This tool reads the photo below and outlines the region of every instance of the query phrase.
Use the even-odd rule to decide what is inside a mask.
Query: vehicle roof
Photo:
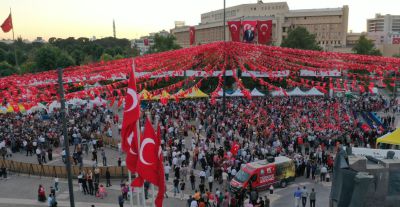
[[[291,160],[290,158],[283,156],[277,156],[279,157],[275,157],[275,162],[269,163],[266,159],[257,161],[255,162],[249,163],[245,166],[256,169],[265,167],[269,165],[270,164],[278,164],[286,162],[290,162]]]

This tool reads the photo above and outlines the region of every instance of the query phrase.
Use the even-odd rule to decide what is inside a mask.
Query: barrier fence
[[[53,177],[57,176],[60,178],[66,178],[67,176],[66,167],[64,166],[41,165],[32,163],[25,163],[12,160],[0,160],[0,167],[6,167],[10,171],[19,174],[35,175],[36,176]],[[110,172],[111,178],[125,178],[128,174],[127,168],[124,166],[119,167],[117,166],[108,166],[110,167],[99,167],[100,171],[100,176],[105,178],[106,170],[108,168],[109,172]],[[71,170],[74,178],[79,174],[80,170],[87,172],[90,170],[94,171],[94,167],[83,167],[81,169],[77,166],[71,166]]]

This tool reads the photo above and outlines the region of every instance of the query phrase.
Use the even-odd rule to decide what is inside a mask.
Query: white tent
[[[305,96],[306,94],[298,87],[295,88],[295,89],[289,92],[288,93],[289,96]]]
[[[86,100],[83,100],[78,98],[75,98],[71,99],[67,101],[66,100],[66,104],[78,105],[80,106],[85,104],[88,103]]]
[[[223,90],[222,88],[219,92],[218,90],[218,96],[221,97],[223,96]],[[225,94],[228,98],[229,97],[233,95],[226,92]],[[235,90],[235,92],[236,92],[236,91]]]
[[[230,96],[235,97],[240,97],[244,96],[244,95],[240,89],[237,89],[234,93],[230,94]]]
[[[36,104],[38,105],[32,107],[28,110],[27,111],[28,114],[30,114],[34,112],[41,111],[47,111],[47,107],[41,103]]]
[[[266,95],[262,93],[255,88],[251,91],[251,96],[257,97],[258,96],[264,96]]]
[[[51,113],[53,112],[55,108],[61,108],[61,103],[58,102],[58,101],[54,101],[48,105],[48,112]]]
[[[319,90],[314,87],[308,91],[307,91],[304,93],[308,96],[324,96],[324,93],[320,92]]]
[[[271,92],[271,95],[274,96],[285,96],[284,89],[283,90],[280,86],[280,89],[276,91]]]

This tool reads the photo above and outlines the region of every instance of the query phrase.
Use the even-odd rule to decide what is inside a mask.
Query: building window
[[[304,19],[307,19],[307,17],[304,17]]]

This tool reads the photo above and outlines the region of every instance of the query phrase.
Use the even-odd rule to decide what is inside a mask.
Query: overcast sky
[[[131,39],[146,35],[150,32],[155,32],[164,29],[168,31],[174,27],[174,21],[179,20],[184,21],[189,25],[197,25],[200,21],[200,14],[206,12],[223,8],[223,0],[116,0],[0,0],[0,23],[8,16],[10,6],[12,10],[15,35],[32,40],[39,36],[45,38],[46,40],[50,37],[90,37],[95,36],[98,38],[112,36],[112,20],[115,19],[118,38],[127,38]],[[349,22],[349,29],[354,32],[366,31],[366,19],[374,17],[375,13],[390,14],[400,14],[400,0],[287,0],[290,9],[333,8],[345,5],[349,5],[350,9]],[[226,0],[227,7],[247,3],[254,3],[258,0]],[[0,39],[4,39],[12,38],[12,33],[3,33],[0,29]],[[281,2],[276,0],[265,1],[263,2]]]

